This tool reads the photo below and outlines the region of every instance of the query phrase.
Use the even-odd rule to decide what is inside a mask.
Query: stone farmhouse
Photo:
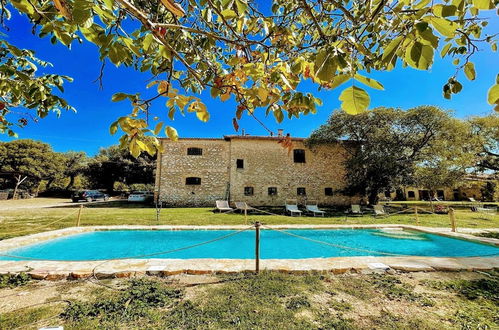
[[[277,142],[283,139],[281,129],[278,136],[231,135],[220,138],[183,138],[175,142],[168,139],[161,140],[164,150],[157,162],[155,193],[165,206],[214,206],[216,200],[242,201],[254,206],[284,206],[286,199],[296,199],[300,205],[307,200],[315,200],[321,205],[347,205],[358,202],[360,198],[345,196],[339,192],[345,185],[343,160],[348,156],[347,149],[353,146],[346,141],[310,148],[304,145],[304,138],[292,138],[293,149],[289,151]]]

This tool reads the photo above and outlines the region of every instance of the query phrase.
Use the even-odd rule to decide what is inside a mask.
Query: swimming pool
[[[270,230],[261,230],[261,259],[295,259],[364,256],[387,256],[394,255],[448,257],[499,256],[499,248],[490,245],[415,231],[388,229],[289,229],[284,232],[308,238],[308,240],[288,235],[282,232]],[[1,251],[0,254],[5,254],[29,258],[68,261],[100,260],[148,255],[163,251],[178,249],[218,238],[236,232],[232,230],[110,230],[89,232],[67,236],[7,251]],[[205,258],[228,259],[252,259],[255,255],[255,231],[248,230],[215,242],[175,252],[141,257],[146,258],[191,259]],[[0,260],[19,260],[12,257],[0,256]],[[325,242],[332,245],[321,244],[314,241]]]

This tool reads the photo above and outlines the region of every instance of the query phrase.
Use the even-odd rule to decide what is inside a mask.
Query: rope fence
[[[292,237],[322,245],[337,248],[343,250],[349,250],[364,253],[369,256],[373,255],[378,256],[405,257],[412,256],[407,254],[387,252],[368,249],[359,247],[355,247],[328,242],[303,236],[280,229],[271,227],[257,222],[253,225],[203,242],[168,250],[144,254],[106,259],[101,262],[92,269],[92,277],[98,280],[96,273],[97,268],[101,267],[108,262],[120,260],[139,259],[161,255],[164,255],[186,250],[205,245],[226,239],[237,235],[248,230],[255,229],[255,273],[259,273],[260,267],[260,227]],[[13,258],[13,259],[37,261],[64,261],[56,259],[36,258],[31,257],[6,254],[0,254],[1,257]],[[494,254],[471,256],[465,256],[468,257],[482,257],[499,256],[499,252]],[[100,260],[85,260],[88,261],[102,261]]]

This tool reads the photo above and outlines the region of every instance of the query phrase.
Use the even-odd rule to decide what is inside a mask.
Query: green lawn
[[[234,213],[226,214],[214,213],[211,208],[163,208],[158,219],[156,217],[156,209],[151,207],[145,207],[139,204],[128,204],[124,202],[109,202],[111,203],[85,204],[81,217],[81,226],[100,225],[214,225],[248,224],[257,221],[267,224],[377,224],[381,223],[398,224],[416,224],[415,214],[400,214],[384,218],[376,218],[371,215],[367,215],[355,217],[347,217],[341,212],[329,212],[327,217],[298,217],[249,214],[247,223],[243,214]],[[38,232],[69,227],[76,225],[78,205],[70,205],[63,207],[41,208],[31,208],[11,210],[7,209],[0,212],[0,235],[2,239]],[[499,228],[499,216],[472,212],[466,209],[459,209],[455,211],[458,227],[477,228]],[[436,227],[450,227],[449,215],[424,214],[420,211],[418,216],[420,225]],[[58,221],[63,216],[68,217]]]
[[[466,272],[393,274],[356,274],[334,275],[330,273],[310,273],[294,275],[271,272],[263,272],[258,275],[250,274],[198,276],[187,275],[165,278],[114,279],[105,282],[106,286],[99,286],[87,281],[64,281],[54,284],[49,288],[43,283],[11,281],[23,286],[16,289],[0,289],[0,294],[11,303],[0,316],[0,329],[35,329],[45,326],[63,325],[65,329],[493,329],[498,327],[499,303],[498,299],[499,277],[497,272],[479,273]],[[21,295],[12,294],[20,291],[39,296],[37,301],[29,301]],[[14,308],[20,305],[24,308]]]

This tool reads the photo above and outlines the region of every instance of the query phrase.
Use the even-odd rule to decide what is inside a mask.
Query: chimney
[[[241,131],[241,135],[244,136],[245,136],[245,131],[244,127]]]
[[[283,137],[283,129],[278,129],[278,137]]]

